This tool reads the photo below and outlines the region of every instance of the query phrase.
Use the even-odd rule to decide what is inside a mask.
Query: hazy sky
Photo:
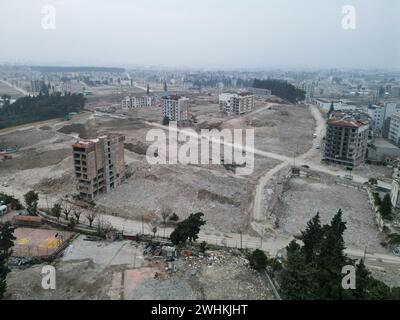
[[[400,68],[400,0],[155,0],[0,0],[0,62],[12,62],[42,64],[123,66],[146,65],[205,68],[209,67],[274,68]],[[41,25],[44,16],[41,12],[43,5],[52,4],[56,10],[56,30],[44,30]],[[356,9],[356,30],[346,30],[342,28],[342,9],[344,5],[353,5]]]

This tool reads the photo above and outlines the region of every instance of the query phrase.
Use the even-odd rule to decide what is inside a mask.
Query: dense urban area
[[[400,73],[376,70],[256,71],[213,71],[147,67],[131,69],[118,68],[23,66],[0,65],[0,298],[13,300],[37,299],[86,300],[99,299],[122,300],[188,300],[373,299],[400,299]],[[219,161],[174,163],[172,154],[160,147],[154,150],[149,134],[154,129],[165,133],[167,148],[175,143],[183,149],[186,141],[173,141],[171,134],[192,134],[198,147],[205,139],[208,149],[213,140],[203,133],[209,130],[228,133],[238,129],[254,132],[254,151],[233,144],[233,149],[254,157],[254,167],[246,175],[239,172],[250,164],[232,161],[218,148]],[[54,266],[57,273],[57,288],[49,291],[42,288],[44,266]],[[358,285],[354,291],[342,287],[343,267],[355,266]],[[150,164],[148,156],[167,161]],[[222,147],[230,144],[219,136]]]

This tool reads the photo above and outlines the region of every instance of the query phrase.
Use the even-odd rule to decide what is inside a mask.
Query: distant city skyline
[[[302,1],[276,0],[223,1],[219,0],[186,1],[182,0],[135,0],[99,1],[57,0],[51,1],[3,0],[0,4],[0,11],[5,13],[0,21],[0,40],[3,45],[0,54],[0,63],[36,65],[97,66],[111,66],[130,67],[147,66],[164,68],[197,69],[247,69],[258,70],[289,69],[304,70],[327,69],[400,69],[400,44],[398,39],[400,4],[397,0],[376,1],[372,0],[354,1],[333,0],[329,1],[307,0]],[[342,10],[348,4],[356,9],[356,29],[346,31],[341,24],[344,17]],[[55,30],[44,30],[41,23],[47,14],[41,11],[48,4],[55,9]]]

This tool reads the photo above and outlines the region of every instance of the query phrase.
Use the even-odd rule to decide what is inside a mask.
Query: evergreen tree
[[[170,236],[171,241],[174,245],[178,245],[185,242],[189,240],[190,242],[198,240],[198,234],[200,231],[201,226],[205,225],[207,223],[202,219],[204,215],[203,213],[197,213],[195,214],[191,214],[188,218],[177,224],[177,226]]]
[[[393,208],[391,200],[390,194],[386,194],[382,201],[381,205],[379,210],[382,216],[382,218],[389,221],[393,219]]]
[[[3,299],[4,294],[6,290],[6,282],[7,274],[11,271],[8,267],[8,260],[12,253],[11,249],[14,245],[14,240],[16,239],[13,234],[14,232],[14,227],[12,227],[11,223],[7,222],[5,223],[0,223],[0,300]]]
[[[318,298],[314,295],[315,291],[315,283],[311,282],[313,270],[311,265],[307,264],[305,257],[301,249],[300,245],[295,242],[297,241],[292,241],[287,248],[287,257],[284,262],[280,278],[280,286],[282,295],[287,299],[292,300],[305,300]]]
[[[320,213],[316,213],[318,214],[308,222],[306,230],[302,232],[301,239],[304,244],[302,250],[305,256],[306,261],[310,263],[313,262],[313,257],[317,255],[320,249],[323,233],[322,227],[320,221]]]

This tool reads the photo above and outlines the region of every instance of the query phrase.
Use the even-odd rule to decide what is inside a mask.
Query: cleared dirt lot
[[[0,82],[0,96],[1,96],[5,94],[11,96],[12,99],[17,99],[23,97],[23,94],[17,90],[12,87],[11,87],[6,84],[2,82]]]
[[[383,239],[380,234],[376,225],[374,215],[369,203],[367,194],[362,191],[328,182],[302,178],[293,178],[286,184],[284,192],[278,204],[275,209],[275,214],[278,219],[279,232],[291,235],[298,235],[305,227],[308,221],[318,212],[320,212],[322,223],[329,223],[338,210],[342,208],[344,220],[347,222],[347,229],[345,233],[345,239],[347,246],[363,250],[367,246],[375,252],[387,252],[380,244]]]
[[[126,162],[132,175],[120,188],[95,200],[106,213],[111,213],[133,219],[149,218],[158,216],[162,207],[169,207],[182,218],[194,212],[204,212],[210,232],[217,231],[235,232],[248,229],[251,221],[251,208],[255,187],[260,176],[280,163],[276,160],[256,156],[254,172],[247,176],[236,176],[222,165],[161,165],[149,166],[144,155],[150,143],[146,141],[146,135],[153,127],[144,121],[161,124],[161,109],[158,107],[129,110],[121,110],[114,114],[108,114],[99,112],[85,113],[75,117],[70,121],[51,121],[0,135],[0,145],[11,146],[18,145],[21,149],[13,155],[14,159],[0,163],[1,184],[0,191],[12,193],[19,197],[33,188],[42,193],[41,200],[48,199],[54,202],[63,195],[75,193],[71,144],[78,138],[93,138],[104,132],[117,132],[126,135]],[[216,94],[210,95],[190,94],[192,105],[192,112],[198,120],[194,130],[218,128],[241,129],[255,128],[256,136],[255,146],[260,149],[290,155],[293,150],[307,150],[312,144],[311,130],[315,124],[313,118],[307,107],[299,106],[281,105],[257,98],[255,113],[241,117],[226,117],[219,113]],[[95,95],[89,98],[89,107],[100,107],[112,100],[118,101],[120,96],[107,91],[101,97],[113,96],[103,100],[96,90]]]

